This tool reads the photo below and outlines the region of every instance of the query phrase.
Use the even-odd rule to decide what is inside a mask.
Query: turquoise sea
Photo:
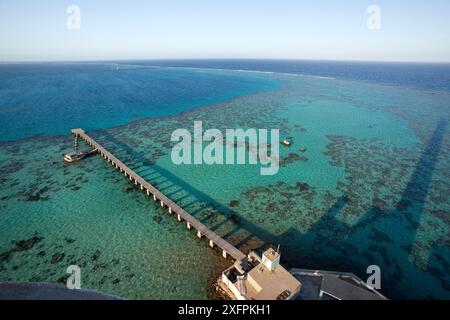
[[[267,62],[216,63],[207,62],[185,63],[132,62],[69,64],[0,64],[0,280],[65,282],[67,265],[75,264],[81,266],[82,286],[133,299],[204,299],[211,297],[210,284],[230,262],[172,217],[97,155],[70,166],[62,162],[62,155],[72,149],[71,128],[81,127],[123,161],[209,227],[245,252],[279,244],[285,266],[352,272],[365,280],[368,265],[379,265],[382,273],[382,293],[393,299],[450,298],[450,94],[449,65],[438,67],[411,66],[403,77],[404,66],[377,65],[350,65],[355,76],[339,73],[345,66],[319,68],[314,62],[304,73],[298,65],[278,67]],[[193,131],[193,122],[202,120],[204,128],[255,128],[280,129],[281,138],[292,137],[292,147],[280,146],[281,168],[276,176],[262,176],[256,165],[174,165],[171,161],[171,133],[179,127]],[[361,77],[366,71],[371,77]]]

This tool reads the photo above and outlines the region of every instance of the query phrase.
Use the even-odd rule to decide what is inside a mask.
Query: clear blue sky
[[[412,61],[450,61],[450,0],[370,0],[317,0],[313,1],[291,0],[89,0],[0,0],[0,61],[37,60],[88,60],[164,58],[248,58]],[[371,31],[366,27],[367,7],[372,4],[379,5],[382,14],[381,31]],[[81,7],[81,30],[72,31],[66,27],[67,7],[70,3]]]

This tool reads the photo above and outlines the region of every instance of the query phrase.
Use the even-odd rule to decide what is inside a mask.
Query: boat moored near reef
[[[70,163],[72,163],[82,159],[98,151],[95,149],[91,149],[90,151],[84,152],[70,152],[64,155],[64,161]]]
[[[84,158],[84,155],[82,153],[72,152],[71,152],[64,155],[64,161],[70,163],[74,162],[83,158]]]

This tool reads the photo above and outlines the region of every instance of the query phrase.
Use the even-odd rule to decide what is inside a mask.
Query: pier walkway
[[[225,259],[228,255],[238,261],[243,261],[246,257],[241,251],[219,236],[162,193],[156,188],[122,162],[89,136],[81,129],[72,129],[72,133],[76,136],[81,138],[89,145],[93,148],[106,160],[127,177],[137,186],[139,186],[141,190],[146,192],[148,196],[153,196],[154,201],[159,201],[162,207],[167,207],[170,214],[175,214],[179,222],[180,221],[186,221],[188,230],[194,228],[197,232],[197,237],[199,238],[206,237],[209,241],[209,246],[211,247],[218,246],[222,251],[222,255]]]

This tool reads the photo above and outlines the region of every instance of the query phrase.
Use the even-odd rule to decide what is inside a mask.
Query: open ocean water
[[[273,61],[132,61],[74,64],[0,64],[0,280],[65,282],[67,265],[78,264],[82,271],[82,286],[130,298],[170,299],[175,298],[207,299],[209,285],[229,263],[159,206],[99,157],[94,156],[72,165],[63,164],[62,155],[72,149],[71,128],[82,127],[123,161],[208,226],[244,251],[280,244],[284,264],[294,267],[352,272],[364,279],[368,265],[379,265],[382,273],[382,292],[390,298],[450,298],[450,65]],[[293,137],[293,147],[280,146],[281,168],[276,176],[261,176],[257,165],[173,165],[170,158],[171,147],[170,134],[179,127],[192,131],[194,120],[202,120],[204,128],[280,128],[281,137]]]

